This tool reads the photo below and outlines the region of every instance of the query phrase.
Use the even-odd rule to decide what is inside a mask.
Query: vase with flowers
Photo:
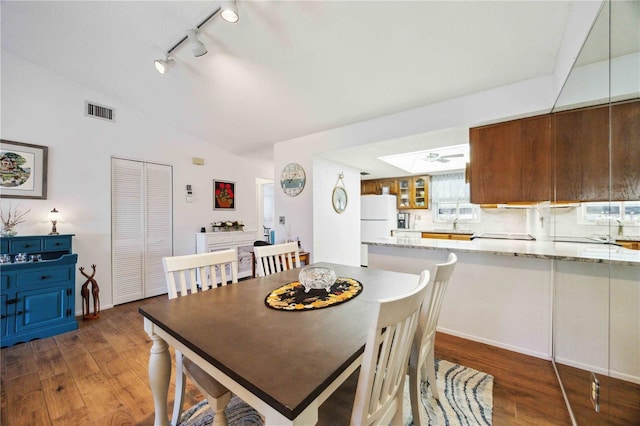
[[[19,210],[16,206],[13,210],[11,204],[9,204],[8,213],[7,211],[6,215],[4,210],[0,205],[0,219],[2,223],[2,227],[0,230],[0,235],[4,237],[12,237],[18,234],[15,226],[26,221],[25,217],[30,211],[30,209],[23,211]]]

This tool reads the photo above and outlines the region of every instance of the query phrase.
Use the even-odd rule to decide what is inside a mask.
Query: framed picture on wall
[[[214,178],[213,182],[214,210],[222,209],[225,210],[235,210],[235,202],[236,198],[235,187],[235,182],[229,181],[215,180]]]
[[[0,140],[0,197],[5,198],[42,199],[47,199],[47,163],[48,147],[5,140]]]

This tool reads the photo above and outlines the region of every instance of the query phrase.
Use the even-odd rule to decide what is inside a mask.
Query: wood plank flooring
[[[143,321],[138,309],[139,305],[153,303],[167,296],[160,296],[102,311],[101,318],[93,321],[80,321],[79,330],[52,337],[1,349],[0,424],[9,426],[22,425],[152,425],[154,417],[153,400],[147,378],[148,360],[151,341],[143,330]],[[492,374],[494,378],[494,425],[567,425],[571,424],[552,366],[550,362],[443,334],[439,334],[436,340],[436,356]],[[188,383],[186,399],[189,406],[196,403],[203,398],[196,388]],[[174,391],[174,377],[169,388],[168,412],[171,413]]]

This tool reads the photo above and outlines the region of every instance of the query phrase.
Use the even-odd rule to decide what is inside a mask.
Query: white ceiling
[[[152,63],[220,5],[215,1],[43,1],[1,1],[2,48],[137,109],[143,113],[239,155],[271,157],[273,143],[552,73],[571,3],[561,1],[239,1],[240,22],[230,25],[217,17],[202,27],[200,36],[210,53],[195,59],[187,43],[173,52],[178,64],[164,76],[157,72]],[[455,138],[466,133],[466,129],[451,129],[456,144]],[[388,151],[373,145],[371,151]],[[368,149],[359,149],[357,155],[364,155]],[[411,141],[419,149],[419,138]]]

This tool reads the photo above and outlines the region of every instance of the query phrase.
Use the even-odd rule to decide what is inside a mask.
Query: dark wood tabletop
[[[235,284],[139,308],[141,314],[289,419],[293,419],[305,408],[362,353],[368,326],[378,300],[403,294],[415,288],[418,282],[416,275],[326,263],[320,263],[313,266],[331,266],[339,277],[350,277],[362,283],[363,292],[347,302],[326,308],[307,311],[278,311],[266,306],[264,300],[270,292],[284,284],[297,280],[301,267],[265,277],[246,280]]]

